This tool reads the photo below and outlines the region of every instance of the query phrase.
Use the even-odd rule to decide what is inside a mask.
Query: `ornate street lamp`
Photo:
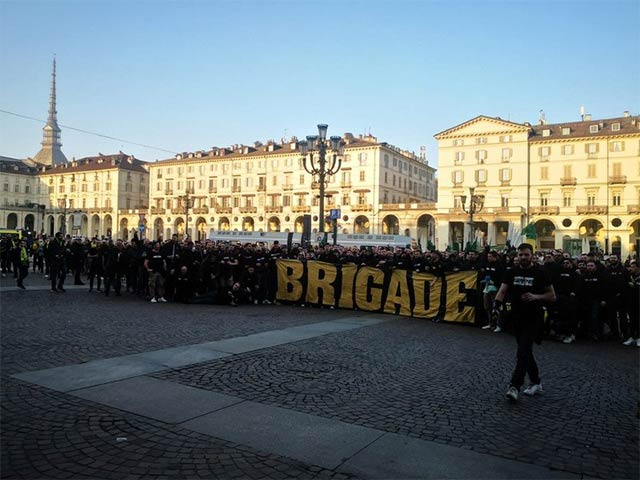
[[[193,204],[193,200],[190,196],[191,191],[188,187],[185,195],[180,197],[180,199],[185,210],[185,240],[188,240],[189,236],[189,230],[188,226],[189,222],[189,211]]]
[[[58,201],[58,207],[63,210],[63,220],[61,228],[62,233],[64,237],[66,237],[67,209],[67,199],[65,196],[64,198],[60,198]]]
[[[328,124],[318,124],[318,135],[307,136],[305,141],[299,142],[300,150],[303,156],[303,164],[305,169],[317,182],[319,186],[319,232],[324,234],[325,230],[325,219],[324,212],[325,190],[329,180],[328,177],[334,175],[340,170],[344,145],[340,136],[331,136],[328,141],[326,136],[328,128]],[[330,158],[327,162],[327,150],[331,150]]]
[[[469,187],[469,202],[468,209],[466,205],[467,197],[465,194],[460,197],[462,205],[462,210],[469,215],[470,232],[468,244],[469,246],[473,243],[474,239],[474,223],[473,216],[483,210],[485,195],[475,195],[475,187]]]

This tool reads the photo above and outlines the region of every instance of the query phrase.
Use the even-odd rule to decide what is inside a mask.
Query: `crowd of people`
[[[177,234],[166,240],[139,239],[136,235],[129,241],[106,239],[80,239],[58,233],[53,237],[17,240],[10,236],[0,239],[2,277],[13,272],[19,288],[26,288],[24,281],[30,272],[48,276],[52,292],[64,294],[66,277],[71,276],[75,285],[88,284],[88,291],[118,296],[126,293],[139,296],[153,303],[175,302],[225,304],[235,306],[242,304],[266,304],[276,302],[276,276],[275,261],[279,259],[318,260],[333,263],[424,272],[439,276],[452,271],[478,270],[478,319],[483,329],[498,333],[511,326],[510,298],[506,298],[500,313],[492,307],[506,274],[518,265],[519,259],[516,249],[461,252],[422,251],[410,248],[374,247],[315,246],[247,244],[242,245],[223,242],[178,240]],[[555,301],[545,306],[545,320],[540,330],[543,335],[570,344],[580,337],[593,340],[620,339],[627,345],[640,346],[640,269],[637,258],[628,258],[623,262],[616,256],[593,252],[574,257],[564,251],[535,252],[533,259],[548,278],[555,291]]]

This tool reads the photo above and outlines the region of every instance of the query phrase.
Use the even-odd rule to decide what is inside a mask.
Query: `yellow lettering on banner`
[[[319,304],[319,290],[322,290],[322,305],[335,306],[335,289],[332,284],[336,281],[337,275],[337,267],[333,264],[317,261],[307,261],[307,286],[306,301],[312,304]]]
[[[464,290],[470,289],[475,290],[477,286],[477,271],[454,272],[446,275],[447,284],[445,321],[471,323],[475,322],[475,307],[465,305],[459,312],[459,305],[468,301],[467,294]]]
[[[381,308],[382,289],[384,286],[384,274],[380,269],[369,267],[363,267],[357,273],[355,285],[357,307],[362,310],[375,311]],[[371,288],[368,287],[371,282]]]
[[[341,291],[339,305],[340,308],[354,309],[353,289],[357,267],[354,263],[341,265]]]
[[[304,266],[299,260],[288,260],[280,259],[276,261],[277,279],[277,285],[276,300],[297,301],[301,298],[303,291],[303,287],[300,281],[304,273]]]
[[[419,273],[413,273],[413,284],[415,303],[412,316],[422,318],[432,318],[437,315],[440,304],[440,299],[442,287],[442,282],[440,278],[431,274]],[[425,297],[428,303],[425,306]]]
[[[411,316],[410,301],[410,293],[408,285],[406,270],[397,269],[392,271],[389,281],[388,291],[386,301],[384,307],[384,312],[395,314],[396,312],[396,305],[400,305],[400,314],[406,316]]]

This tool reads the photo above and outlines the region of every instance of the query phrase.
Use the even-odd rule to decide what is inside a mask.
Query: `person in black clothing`
[[[91,243],[87,256],[88,260],[88,268],[89,292],[93,291],[94,280],[97,276],[97,291],[101,293],[101,285],[103,272],[102,265],[102,253],[99,248],[98,244],[95,241]]]
[[[187,266],[183,265],[178,273],[176,277],[174,301],[181,303],[190,303],[192,299],[194,294],[193,283],[190,273]]]
[[[484,329],[491,329],[498,334],[503,328],[500,316],[491,315],[493,304],[498,288],[502,281],[504,274],[504,270],[500,262],[496,251],[491,251],[487,253],[486,262],[482,267],[480,271],[481,284],[483,288],[482,292],[483,298],[483,306],[487,321],[487,324],[482,327]]]
[[[628,324],[629,338],[623,344],[627,346],[631,346],[635,345],[640,348],[640,265],[637,259],[634,259],[629,262],[629,276],[626,291],[627,293],[629,326]]]
[[[625,296],[629,273],[620,263],[617,255],[610,255],[605,270],[605,274],[607,290],[606,297],[607,306],[606,311],[607,323],[611,331],[611,336],[620,339],[624,338],[627,321],[627,302]]]
[[[74,275],[74,285],[85,285],[81,280],[81,274],[84,266],[85,260],[85,253],[81,242],[79,238],[75,238],[71,244],[70,248],[73,265]]]
[[[125,274],[127,263],[127,258],[124,250],[124,246],[122,240],[117,240],[115,246],[111,240],[103,256],[103,260],[105,281],[105,295],[109,297],[111,285],[113,285],[116,297],[121,295],[121,277]]]
[[[57,232],[54,239],[49,243],[47,251],[48,255],[47,263],[50,265],[50,271],[51,291],[54,292],[60,291],[65,292],[63,286],[65,274],[66,250],[66,245],[61,232]]]
[[[578,332],[577,313],[577,298],[580,286],[580,277],[574,268],[572,261],[568,258],[562,258],[560,269],[552,276],[552,281],[557,297],[556,301],[552,306],[549,311],[550,320],[556,333],[564,335],[563,342],[569,344],[575,341]]]
[[[606,306],[606,286],[603,274],[599,272],[595,260],[587,261],[585,270],[581,275],[580,303],[581,311],[580,317],[585,321],[584,328],[587,334],[592,340],[597,341],[602,337],[603,329],[602,315],[603,311]]]
[[[494,310],[498,311],[509,292],[512,309],[512,319],[514,324],[517,343],[517,361],[506,396],[510,401],[517,401],[519,392],[524,382],[525,374],[529,377],[531,384],[523,393],[530,395],[542,393],[541,381],[538,367],[533,354],[533,343],[538,340],[543,318],[543,304],[555,301],[556,297],[553,287],[549,278],[539,266],[532,263],[533,251],[530,244],[524,243],[518,247],[519,265],[507,273],[496,295]]]

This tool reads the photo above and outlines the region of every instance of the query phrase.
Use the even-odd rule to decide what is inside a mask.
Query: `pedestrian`
[[[27,245],[25,241],[21,240],[18,247],[19,253],[18,275],[17,278],[17,286],[22,289],[26,288],[23,283],[24,279],[28,276],[29,262],[29,255],[27,249]]]
[[[628,328],[630,337],[622,344],[628,346],[635,345],[640,348],[640,266],[637,259],[632,259],[629,263],[629,275],[627,289],[628,311],[629,323]]]
[[[51,292],[65,292],[63,287],[65,272],[65,265],[66,245],[61,232],[57,232],[54,239],[50,242],[47,250],[48,258],[47,262],[50,266],[50,270]]]
[[[160,243],[156,241],[150,254],[145,261],[145,268],[149,273],[149,290],[151,297],[151,303],[164,303],[168,301],[164,297],[164,275],[166,271],[165,260],[160,250]]]
[[[542,394],[542,387],[538,366],[533,354],[533,341],[539,342],[544,315],[543,304],[556,301],[556,297],[551,281],[546,272],[532,262],[533,258],[533,250],[531,244],[523,243],[517,249],[518,265],[507,272],[498,292],[494,304],[494,310],[497,314],[508,293],[511,299],[511,315],[517,342],[517,361],[506,396],[511,401],[517,401],[520,390],[524,382],[525,374],[529,376],[530,386],[525,389],[524,393],[528,395]]]

